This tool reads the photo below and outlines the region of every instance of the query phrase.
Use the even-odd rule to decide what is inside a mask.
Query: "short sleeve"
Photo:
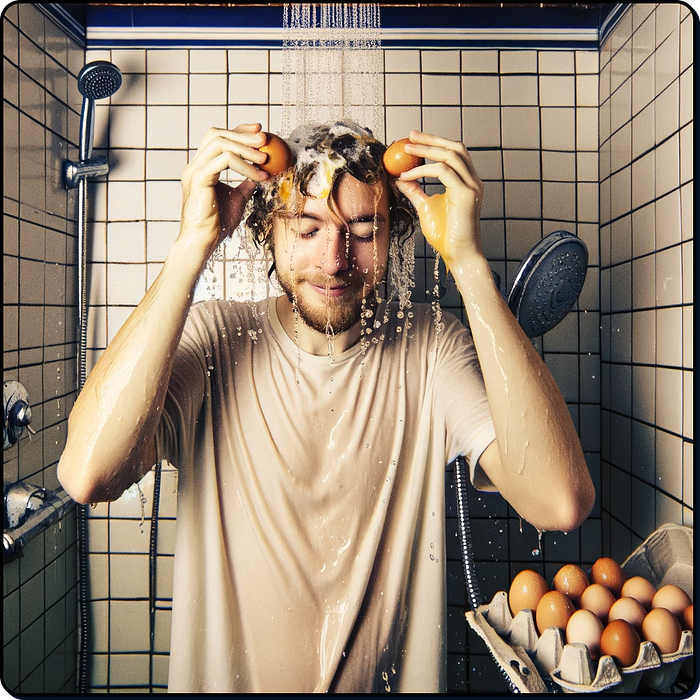
[[[202,406],[206,383],[206,348],[210,345],[209,334],[198,310],[195,305],[190,311],[177,351],[159,424],[156,433],[156,447],[158,460],[164,459],[177,468],[182,460],[191,452],[197,419]]]
[[[469,465],[471,481],[475,488],[486,491],[496,491],[494,486],[478,464],[480,456],[495,438],[495,433],[480,365],[470,331],[451,314],[444,312],[445,327],[438,345],[438,356],[436,366],[436,404],[444,416],[446,435],[446,464],[463,454]]]

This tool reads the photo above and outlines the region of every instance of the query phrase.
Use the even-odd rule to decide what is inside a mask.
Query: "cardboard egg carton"
[[[507,592],[501,591],[495,594],[491,602],[466,613],[467,622],[485,642],[505,673],[521,692],[538,693],[549,691],[543,678],[565,693],[593,693],[605,691],[615,693],[634,693],[642,681],[645,687],[662,692],[668,691],[677,678],[683,664],[693,653],[693,632],[684,631],[677,652],[660,656],[651,642],[642,642],[637,659],[631,667],[619,668],[611,656],[603,656],[594,664],[585,644],[565,644],[561,630],[551,627],[538,635],[532,611],[523,609],[513,617],[509,608]],[[628,577],[639,575],[644,576],[657,588],[668,583],[673,583],[692,593],[692,529],[675,525],[664,525],[652,534],[622,565]]]
[[[693,532],[691,528],[674,524],[665,524],[652,533],[621,565],[627,577],[642,576],[648,579],[657,589],[668,584],[674,584],[683,589],[692,599],[693,591]],[[672,653],[660,655],[660,667],[644,674],[641,680],[645,687],[662,692],[668,692],[678,676],[685,661],[694,655],[694,634],[685,629],[682,634],[678,650]]]

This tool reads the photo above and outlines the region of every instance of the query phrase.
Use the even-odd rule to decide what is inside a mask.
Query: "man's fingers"
[[[193,158],[190,164],[196,164],[210,160],[224,152],[230,152],[246,160],[261,164],[267,161],[267,155],[256,148],[232,140],[226,136],[221,134],[209,141],[203,149],[197,152]]]
[[[240,125],[233,130],[226,129],[215,127],[210,128],[202,139],[196,152],[195,157],[206,150],[210,144],[218,139],[224,139],[254,148],[258,148],[265,144],[266,138],[259,123]]]
[[[457,191],[461,188],[463,192],[466,183],[462,179],[451,167],[444,163],[438,162],[416,167],[401,174],[399,181],[413,181],[423,177],[435,177],[447,188]]]
[[[428,197],[421,187],[417,182],[397,179],[395,182],[398,189],[410,202],[417,211],[419,206]]]
[[[206,161],[198,167],[192,168],[192,175],[191,179],[201,185],[208,186],[214,185],[219,179],[220,173],[227,169],[230,169],[249,179],[257,181],[262,181],[269,178],[269,174],[257,168],[230,151],[224,151],[210,160]]]
[[[410,133],[411,143],[407,144],[408,152],[434,160],[446,162],[463,174],[466,184],[472,186],[480,182],[469,151],[463,143],[413,129]],[[431,148],[430,154],[424,155],[423,151],[419,152],[419,149]],[[465,171],[461,165],[457,165],[458,161],[464,164]]]

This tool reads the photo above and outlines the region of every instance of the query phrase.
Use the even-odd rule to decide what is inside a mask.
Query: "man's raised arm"
[[[496,288],[480,239],[480,214],[483,185],[476,173],[470,156],[463,144],[420,132],[410,132],[413,143],[405,146],[406,152],[435,161],[402,174],[399,186],[416,207],[426,239],[438,250],[453,275],[463,299],[482,372],[497,440],[482,453],[479,463],[495,487],[520,515],[538,529],[570,531],[580,525],[593,507],[595,494],[576,430],[565,402],[553,377]],[[445,186],[445,193],[428,197],[415,181],[421,177],[437,177]]]
[[[129,486],[140,479],[153,465],[153,441],[165,399],[177,349],[192,300],[194,288],[204,265],[225,234],[236,228],[257,181],[265,180],[269,176],[250,163],[264,163],[268,156],[256,149],[266,143],[259,124],[245,124],[234,130],[210,129],[182,176],[183,198],[180,234],[169,252],[161,272],[142,300],[110,343],[90,373],[69,417],[67,443],[58,466],[58,478],[71,497],[81,503],[116,499]],[[228,167],[248,179],[235,189],[219,183],[219,174]]]

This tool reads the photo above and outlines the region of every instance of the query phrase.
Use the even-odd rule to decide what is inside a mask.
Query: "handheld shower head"
[[[78,76],[78,88],[81,94],[85,97],[92,100],[105,99],[115,93],[120,87],[122,83],[122,75],[119,69],[113,64],[107,61],[99,60],[86,64],[81,70]]]
[[[86,161],[90,159],[92,151],[94,132],[94,100],[104,99],[114,94],[120,87],[122,83],[122,75],[118,67],[107,61],[98,60],[88,63],[81,70],[78,76],[78,88],[83,97],[83,103],[81,115],[80,144],[80,161]]]

